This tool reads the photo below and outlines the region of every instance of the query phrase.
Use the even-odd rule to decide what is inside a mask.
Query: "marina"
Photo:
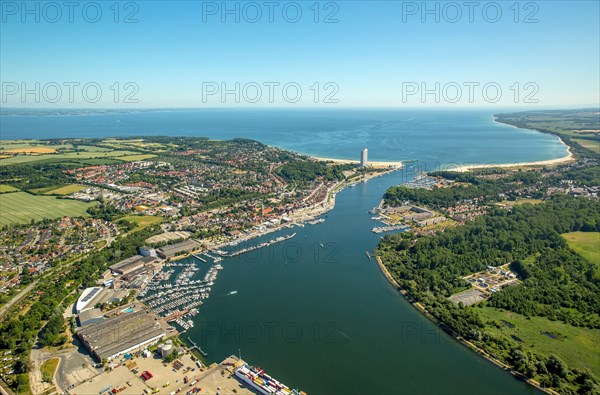
[[[214,264],[209,267],[203,277],[199,278],[200,269],[193,263],[185,263],[176,262],[164,264],[162,271],[138,294],[138,299],[151,309],[160,317],[171,323],[175,323],[185,331],[195,326],[191,318],[198,314],[198,309],[210,295],[214,282],[223,266],[219,264]]]
[[[404,231],[410,229],[410,227],[406,225],[392,225],[388,226],[376,227],[372,228],[372,232],[377,234],[392,231],[401,230],[399,231]]]
[[[270,246],[290,239],[296,236],[296,233],[293,234],[282,236],[277,237],[268,241],[252,246],[247,247],[233,252],[228,252],[221,250],[217,250],[214,252],[222,256],[233,257],[249,252],[262,248]]]

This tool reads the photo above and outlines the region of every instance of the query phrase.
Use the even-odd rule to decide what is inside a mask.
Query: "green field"
[[[97,202],[88,203],[67,199],[59,199],[55,197],[45,196],[37,196],[22,192],[14,192],[16,193],[0,194],[0,225],[19,223],[28,223],[32,220],[41,220],[45,218],[52,219],[67,216],[75,217],[87,215],[86,211],[91,205],[95,205]]]
[[[588,260],[596,265],[595,277],[600,279],[600,232],[573,232],[571,233],[561,234],[566,240],[569,246],[569,247]]]
[[[118,220],[123,220],[134,223],[138,226],[133,230],[137,231],[142,229],[153,224],[161,222],[163,219],[162,217],[146,215],[126,215]]]
[[[114,151],[113,149],[104,147],[94,146],[82,145],[78,145],[77,147],[78,149],[93,152],[107,152]]]
[[[119,221],[125,221],[136,224],[136,227],[130,230],[129,232],[136,232],[148,227],[148,226],[156,224],[161,222],[164,218],[151,215],[127,215],[119,219]]]
[[[67,144],[48,144],[44,142],[35,140],[2,140],[0,143],[0,151],[8,151],[17,149],[36,148],[42,147],[45,148],[51,148],[56,150],[63,149],[72,149],[73,145],[69,143]]]
[[[499,204],[508,206],[513,207],[518,205],[527,204],[537,204],[542,203],[542,200],[538,199],[524,198],[520,198],[519,200],[513,201],[505,200],[499,203]]]
[[[0,193],[4,193],[13,192],[19,191],[19,189],[11,186],[9,185],[0,185]]]
[[[157,155],[151,154],[141,154],[137,155],[133,155],[123,156],[116,158],[117,159],[130,162],[131,161],[139,161],[149,159],[154,157]]]
[[[119,151],[87,151],[73,152],[38,155],[18,155],[8,158],[0,159],[0,166],[24,163],[29,163],[50,160],[71,160],[75,159],[79,160],[99,158],[115,158],[134,155],[139,155],[139,152],[121,150]]]
[[[600,154],[600,144],[598,141],[594,141],[585,139],[577,139],[577,138],[573,140],[575,141],[584,147],[591,150],[596,153]]]
[[[44,194],[53,195],[66,195],[80,191],[87,188],[85,185],[71,184],[72,185],[68,185],[57,188],[55,188],[45,191]]]
[[[528,318],[520,314],[490,307],[475,308],[484,321],[489,320],[497,322],[499,327],[488,325],[486,330],[509,337],[514,336],[521,340],[520,344],[527,350],[545,355],[555,354],[566,362],[571,368],[589,368],[596,377],[600,376],[600,353],[598,353],[598,344],[600,344],[600,329],[593,329],[571,326],[559,321],[554,321],[541,317],[532,317]]]

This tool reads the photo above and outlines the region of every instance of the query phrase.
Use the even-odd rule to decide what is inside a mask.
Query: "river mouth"
[[[377,223],[368,211],[377,205],[387,187],[408,181],[416,174],[405,171],[394,172],[344,190],[338,194],[335,208],[327,213],[323,223],[281,230],[251,241],[257,243],[296,232],[292,239],[234,257],[226,257],[220,263],[223,267],[208,299],[193,319],[195,326],[187,331],[184,337],[189,336],[207,352],[209,361],[220,361],[231,354],[240,355],[251,364],[262,367],[290,387],[299,388],[311,394],[426,394],[537,393],[534,389],[471,352],[451,338],[414,309],[385,278],[374,259],[369,259],[381,236],[370,231]]]

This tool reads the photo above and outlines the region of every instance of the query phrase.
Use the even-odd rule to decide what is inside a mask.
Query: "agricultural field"
[[[7,165],[25,163],[29,163],[47,160],[83,160],[87,159],[110,158],[114,159],[115,158],[134,155],[139,155],[139,152],[121,150],[119,151],[81,151],[39,155],[18,155],[3,159],[0,159],[0,166]]]
[[[55,197],[45,196],[38,196],[23,192],[13,192],[15,193],[0,194],[0,211],[2,214],[0,217],[0,226],[16,223],[28,223],[32,220],[38,221],[46,218],[50,219],[59,218],[65,216],[75,217],[82,216],[87,216],[86,210],[97,202],[86,203],[68,199],[59,199]]]
[[[77,145],[77,149],[92,152],[109,152],[114,150],[110,148],[96,146],[86,145]]]
[[[114,149],[136,149],[149,150],[155,152],[165,152],[165,145],[160,143],[154,142],[149,142],[143,139],[128,139],[124,140],[116,139],[106,139],[101,143],[105,146],[110,147]],[[177,146],[174,144],[168,144],[168,147],[173,148]]]
[[[43,151],[45,149],[49,149],[53,151],[64,150],[68,150],[73,149],[73,145],[69,143],[65,144],[50,144],[46,142],[34,140],[2,140],[0,143],[0,153],[5,152],[11,152],[15,153],[19,152],[23,152],[25,153],[29,151],[34,153],[39,149],[38,153]]]
[[[515,339],[522,345],[525,350],[546,355],[555,354],[566,362],[569,366],[577,368],[589,368],[595,376],[600,376],[600,355],[598,351],[598,345],[600,341],[600,329],[592,329],[572,326],[559,321],[554,321],[541,317],[526,317],[520,314],[490,307],[475,308],[484,321],[493,321],[498,325],[488,325],[486,329],[491,332]]]
[[[35,155],[52,154],[57,152],[56,149],[47,147],[25,147],[23,148],[11,149],[4,151],[4,153],[11,154],[24,154]]]
[[[15,192],[19,191],[19,189],[11,186],[9,185],[0,185],[0,193],[6,193]]]
[[[600,232],[573,232],[571,233],[566,233],[562,235],[566,240],[570,248],[572,249],[585,258],[596,265],[595,277],[600,279]]]
[[[153,154],[140,154],[138,155],[134,155],[122,156],[117,158],[115,158],[120,160],[129,162],[138,161],[149,159],[157,156]]]
[[[82,190],[87,188],[87,186],[83,185],[75,184],[72,184],[68,185],[56,188],[52,188],[44,192],[43,193],[43,194],[50,195],[68,195],[72,193],[78,192]]]
[[[119,219],[119,221],[125,221],[135,223],[136,225],[135,231],[137,231],[159,222],[160,222],[164,219],[162,217],[147,215],[128,215]]]
[[[600,142],[586,139],[577,139],[577,138],[573,140],[575,141],[584,147],[591,150],[596,153],[600,154]]]

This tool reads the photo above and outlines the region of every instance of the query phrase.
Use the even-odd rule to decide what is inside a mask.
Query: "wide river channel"
[[[381,236],[370,232],[378,224],[367,211],[378,205],[386,188],[404,182],[414,175],[404,171],[398,171],[343,190],[338,194],[335,208],[327,214],[325,223],[279,231],[251,241],[257,243],[282,235],[296,233],[295,237],[277,244],[224,260],[220,263],[224,267],[214,285],[210,297],[200,309],[200,314],[194,318],[195,324],[183,337],[189,336],[207,352],[209,361],[219,361],[232,354],[239,355],[253,365],[258,366],[289,386],[314,394],[532,394],[535,390],[469,350],[444,333],[412,307],[386,279],[374,259],[370,260],[365,252],[372,253]],[[198,265],[208,265],[198,260]]]

